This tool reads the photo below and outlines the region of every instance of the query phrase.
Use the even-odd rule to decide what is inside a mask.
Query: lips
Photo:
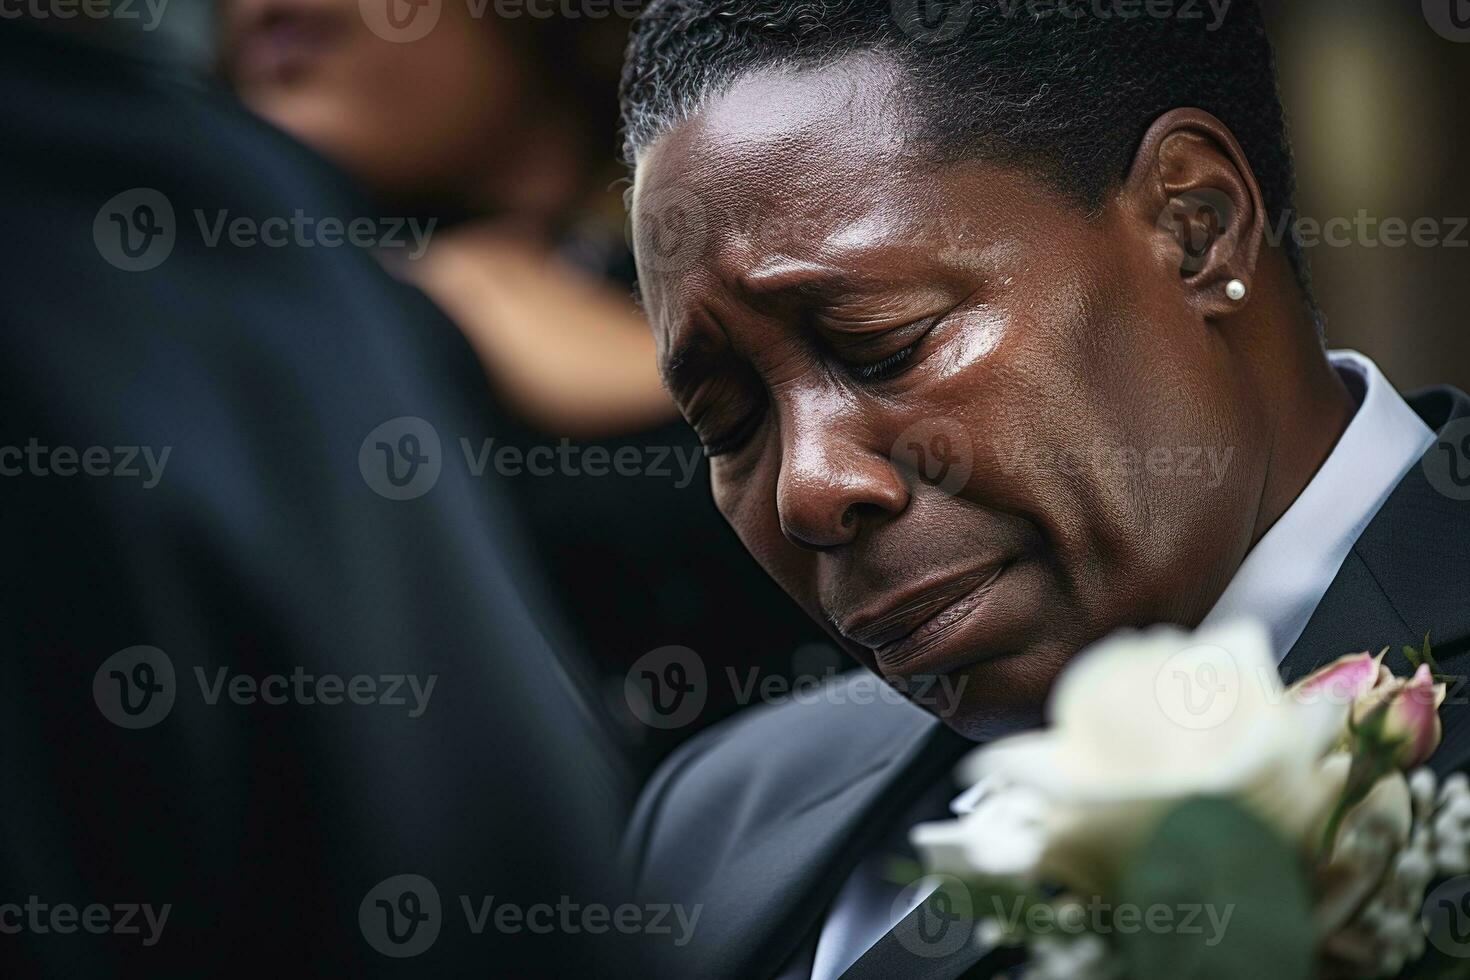
[[[909,664],[933,638],[945,636],[975,610],[1010,566],[1008,560],[982,566],[957,576],[953,576],[900,597],[876,604],[878,611],[873,613],[861,612],[835,624],[840,632],[847,639],[873,650],[880,665],[886,668]]]

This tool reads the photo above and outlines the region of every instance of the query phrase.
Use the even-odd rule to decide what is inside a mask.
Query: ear
[[[1140,144],[1123,190],[1140,218],[1148,222],[1162,263],[1189,290],[1205,317],[1221,316],[1242,308],[1248,302],[1268,219],[1259,185],[1241,148],[1230,130],[1214,116],[1196,108],[1181,108],[1164,114],[1153,123]],[[1227,297],[1227,285],[1237,279],[1248,288],[1243,301]]]

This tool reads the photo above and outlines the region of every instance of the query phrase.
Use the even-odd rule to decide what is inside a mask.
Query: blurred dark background
[[[1357,221],[1360,210],[1375,219],[1434,220],[1442,231],[1442,246],[1421,247],[1410,241],[1396,248],[1372,235],[1339,247],[1324,242],[1308,250],[1318,297],[1325,311],[1329,346],[1359,349],[1373,358],[1400,390],[1445,382],[1463,388],[1470,383],[1470,333],[1463,322],[1470,303],[1470,233],[1463,224],[1470,213],[1470,127],[1466,126],[1465,94],[1470,91],[1470,30],[1457,32],[1458,41],[1445,38],[1430,25],[1434,6],[1447,11],[1460,0],[1269,0],[1264,4],[1277,50],[1281,84],[1298,166],[1298,207],[1303,215],[1323,223],[1336,217]]]
[[[591,673],[588,683],[636,773],[646,771],[682,738],[756,698],[747,682],[822,676],[846,667],[838,652],[753,562],[712,505],[700,444],[676,413],[656,373],[652,338],[633,299],[635,273],[625,230],[626,170],[619,159],[617,85],[627,31],[639,4],[431,0],[421,9],[355,0],[218,0],[212,18],[190,25],[192,57],[261,117],[298,137],[337,166],[379,216],[408,216],[437,222],[427,251],[389,266],[424,291],[469,339],[490,382],[487,432],[465,434],[498,474],[522,520],[525,544],[541,568],[547,634]],[[695,688],[676,718],[653,709],[639,680],[651,653],[661,679],[672,655]],[[494,463],[502,449],[538,466]]]

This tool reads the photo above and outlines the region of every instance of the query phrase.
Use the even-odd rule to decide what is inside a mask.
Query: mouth
[[[1015,562],[1014,558],[985,566],[927,587],[891,603],[875,615],[860,614],[836,626],[845,638],[870,649],[884,674],[910,673],[917,669],[933,673],[946,673],[985,659],[986,653],[969,645],[946,643],[979,615],[1002,578]]]

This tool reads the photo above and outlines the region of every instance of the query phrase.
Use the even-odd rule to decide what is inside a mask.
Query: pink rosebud
[[[1386,693],[1387,708],[1382,731],[1383,737],[1391,744],[1398,744],[1394,760],[1400,768],[1407,770],[1423,764],[1437,748],[1441,738],[1441,726],[1438,710],[1446,695],[1446,685],[1435,682],[1428,664],[1421,664],[1409,680],[1396,682]]]
[[[1332,663],[1320,668],[1292,685],[1291,692],[1301,700],[1322,697],[1335,704],[1353,704],[1361,700],[1381,682],[1392,679],[1387,670],[1381,664],[1383,652],[1376,656],[1366,652],[1342,656]]]

